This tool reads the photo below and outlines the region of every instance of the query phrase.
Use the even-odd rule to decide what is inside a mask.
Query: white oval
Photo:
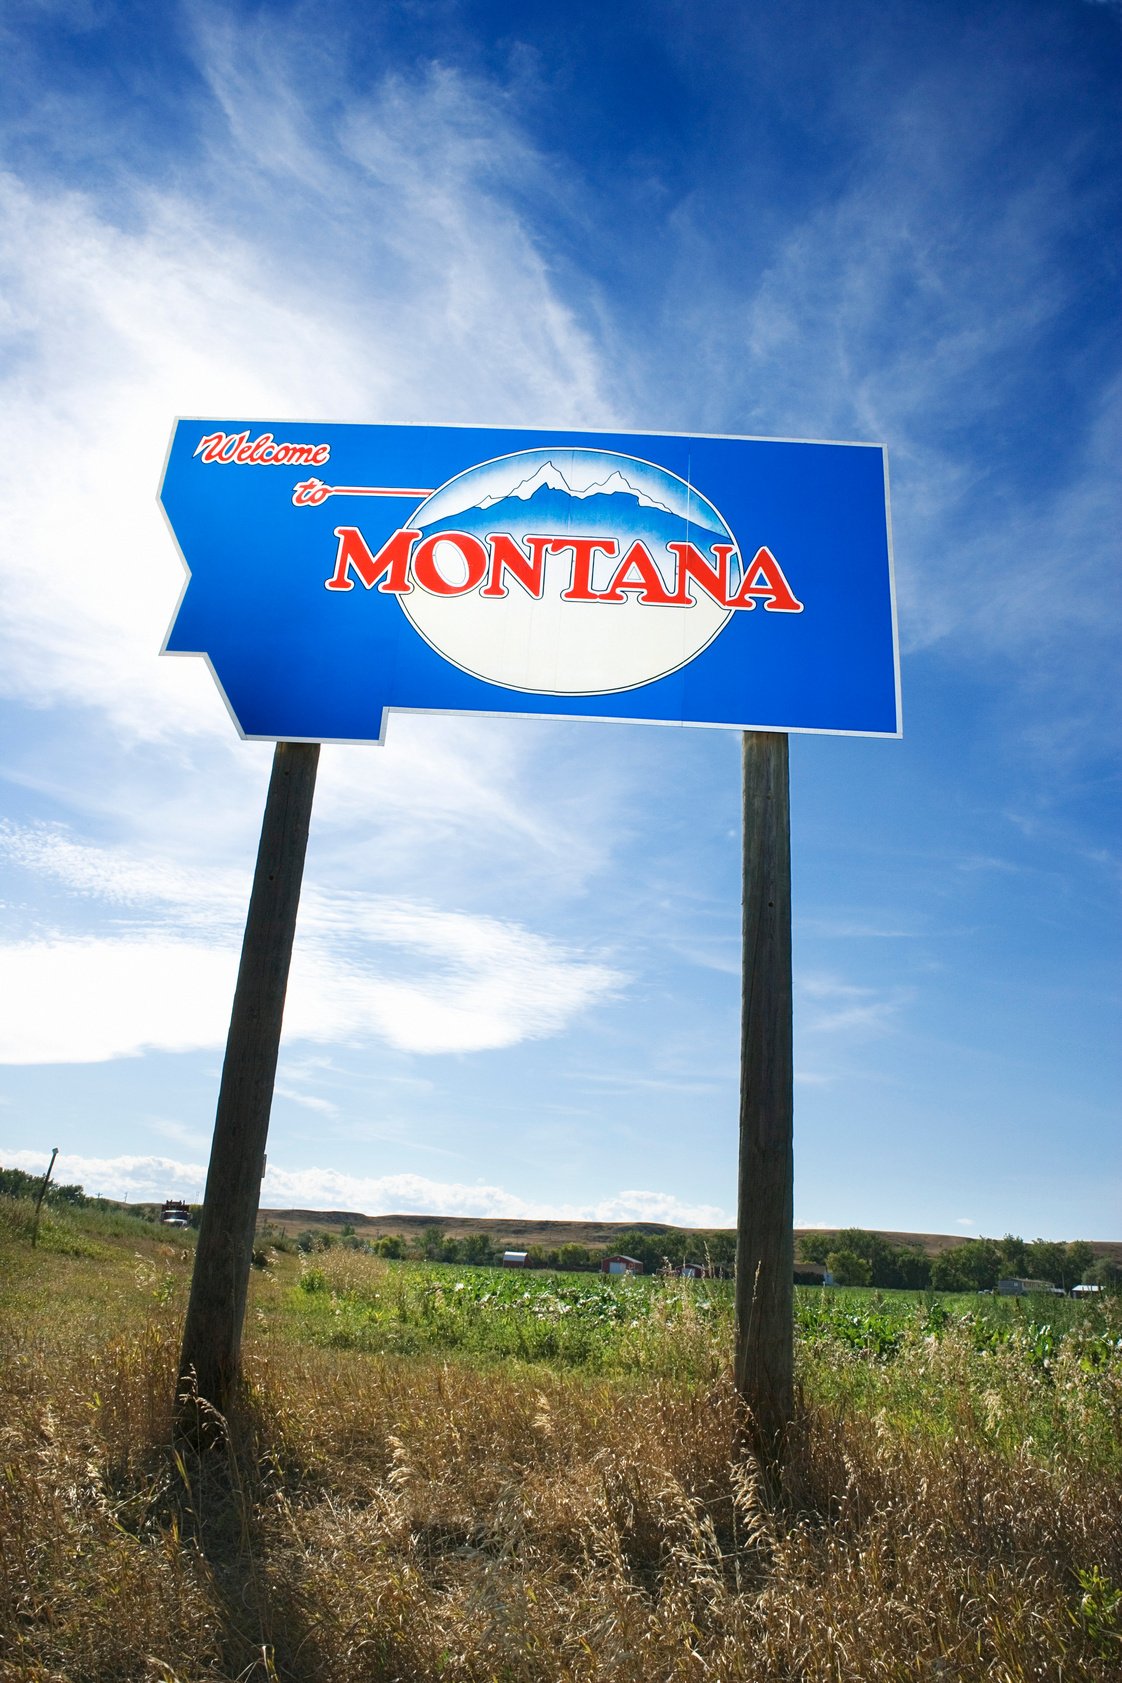
[[[443,657],[471,675],[506,688],[545,694],[592,695],[637,687],[673,673],[697,657],[715,638],[733,612],[690,584],[691,606],[671,607],[639,603],[633,591],[620,603],[564,601],[561,593],[571,585],[573,558],[571,552],[546,557],[543,596],[538,600],[507,575],[505,598],[486,598],[475,591],[455,596],[438,596],[417,587],[397,600],[417,631]],[[730,543],[736,543],[719,512],[691,486],[667,469],[616,453],[570,450],[521,452],[473,467],[435,491],[417,510],[409,524],[423,531],[425,510],[439,498],[446,508],[452,488],[478,474],[491,482],[500,464],[536,461],[543,455],[573,464],[575,457],[598,457],[620,465],[632,462],[681,488],[690,504],[705,505]],[[466,563],[456,545],[436,544],[440,572],[452,586],[467,579]],[[477,530],[509,530],[523,545],[526,531],[541,531],[532,522],[518,531],[500,514],[469,507],[462,512],[473,517]],[[604,591],[621,558],[598,555],[592,576],[593,589]],[[570,497],[572,527],[582,536],[604,535],[581,524],[580,504],[592,491]],[[669,558],[663,550],[652,550],[666,576]],[[729,567],[739,566],[738,553],[733,553]],[[472,531],[467,517],[462,529]]]

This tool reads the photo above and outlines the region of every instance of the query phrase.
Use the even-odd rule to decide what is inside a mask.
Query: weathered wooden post
[[[34,1249],[37,1245],[41,1207],[53,1170],[54,1165],[59,1149],[56,1145],[52,1150],[51,1158],[37,1195],[35,1206],[31,1244]]]
[[[180,1365],[179,1396],[203,1399],[224,1413],[240,1379],[242,1332],[279,1042],[319,755],[319,744],[278,741],[274,754],[226,1050]],[[194,1405],[189,1401],[181,1419],[189,1424]]]
[[[789,779],[787,735],[768,732],[743,733],[743,971],[740,1126],[735,1304],[736,1327],[735,1382],[752,1415],[754,1447],[770,1462],[781,1460],[786,1432],[794,1413],[793,1342],[793,1065]]]

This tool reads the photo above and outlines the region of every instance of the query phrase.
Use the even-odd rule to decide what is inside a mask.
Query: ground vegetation
[[[1087,1305],[871,1290],[797,1292],[799,1418],[783,1477],[770,1479],[742,1450],[744,1420],[729,1380],[731,1296],[727,1282],[498,1271],[388,1259],[340,1244],[307,1252],[266,1245],[251,1287],[245,1396],[201,1457],[171,1442],[171,1400],[192,1257],[191,1236],[102,1210],[48,1208],[32,1252],[27,1203],[0,1200],[0,1675],[6,1683],[335,1683],[586,1683],[950,1680],[960,1683],[1109,1683],[1122,1667],[1122,1328],[1114,1298]]]

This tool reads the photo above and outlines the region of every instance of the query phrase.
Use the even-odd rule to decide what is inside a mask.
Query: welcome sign
[[[189,573],[164,652],[206,656],[243,736],[314,741],[380,741],[390,709],[531,715],[892,736],[900,734],[898,662],[884,452],[881,446],[696,436],[418,426],[315,425],[241,420],[179,420],[173,434],[160,497]]]

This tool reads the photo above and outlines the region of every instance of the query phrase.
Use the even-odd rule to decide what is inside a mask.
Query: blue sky
[[[182,576],[154,497],[173,416],[193,414],[616,428],[885,441],[889,449],[903,672],[904,740],[792,738],[798,1222],[1102,1239],[1119,1236],[1119,623],[1121,7],[1106,0],[728,5],[141,5],[16,2],[0,26],[0,380],[2,728],[0,1161],[35,1167],[60,1145],[59,1176],[117,1196],[199,1195],[271,750],[239,741],[203,662],[157,658]],[[731,1222],[734,1213],[739,989],[739,740],[733,732],[400,716],[383,747],[324,749],[270,1140],[265,1202],[346,1208]]]

